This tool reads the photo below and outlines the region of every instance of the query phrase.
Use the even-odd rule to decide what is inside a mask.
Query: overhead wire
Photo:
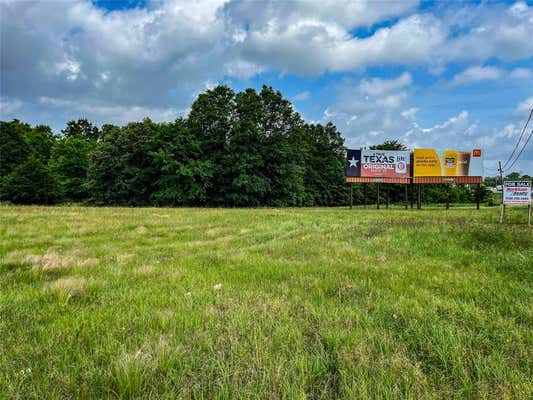
[[[532,129],[524,144],[516,157],[510,166],[507,167],[508,170],[512,169],[512,168],[516,163],[527,146],[530,140],[533,135],[533,131]]]
[[[502,170],[507,168],[508,165],[516,151],[520,143],[529,123],[533,115],[533,107],[530,112],[527,120],[516,143],[514,148],[507,160],[502,166]]]

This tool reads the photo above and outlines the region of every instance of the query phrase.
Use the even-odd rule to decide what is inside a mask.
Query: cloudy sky
[[[59,133],[67,120],[84,116],[96,123],[123,123],[149,117],[157,121],[167,121],[186,114],[197,93],[218,84],[228,84],[236,90],[267,84],[282,91],[307,121],[324,122],[333,121],[344,135],[347,146],[358,147],[396,138],[410,147],[469,148],[478,147],[485,149],[485,166],[489,175],[498,159],[505,161],[511,152],[533,104],[533,2],[455,2],[403,0],[352,1],[332,0],[309,1],[157,0],[96,1],[82,0],[0,0],[1,46],[0,95],[0,119],[18,118],[33,124],[45,123]],[[533,139],[514,168],[533,175]]]

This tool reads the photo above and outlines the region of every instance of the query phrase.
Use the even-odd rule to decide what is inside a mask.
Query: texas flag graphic
[[[347,152],[346,175],[348,177],[361,177],[361,150],[359,149],[354,150],[350,148]]]

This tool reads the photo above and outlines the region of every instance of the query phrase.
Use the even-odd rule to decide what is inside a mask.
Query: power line
[[[520,143],[528,125],[533,115],[533,107],[530,112],[527,120],[518,139],[512,152],[507,160],[504,164],[502,168],[502,169],[506,169],[508,164],[512,158],[516,151]]]
[[[525,149],[526,148],[529,141],[533,135],[533,131],[532,129],[524,144],[520,151],[513,162],[508,168],[510,170],[518,160]],[[533,109],[532,112],[533,114]]]

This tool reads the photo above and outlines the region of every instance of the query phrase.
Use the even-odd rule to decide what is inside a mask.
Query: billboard
[[[503,203],[507,205],[527,205],[531,204],[531,181],[504,181],[503,192]]]
[[[348,177],[379,178],[396,178],[409,179],[410,175],[410,151],[370,150],[358,150],[348,150],[347,154],[346,175]]]
[[[452,179],[455,177],[473,177],[477,178],[481,181],[483,174],[483,158],[481,149],[475,149],[471,151],[451,150],[444,150],[440,151],[432,148],[415,149],[413,160],[414,166],[413,177],[442,177],[444,181],[468,183],[468,180]],[[446,178],[453,178],[447,180]]]

